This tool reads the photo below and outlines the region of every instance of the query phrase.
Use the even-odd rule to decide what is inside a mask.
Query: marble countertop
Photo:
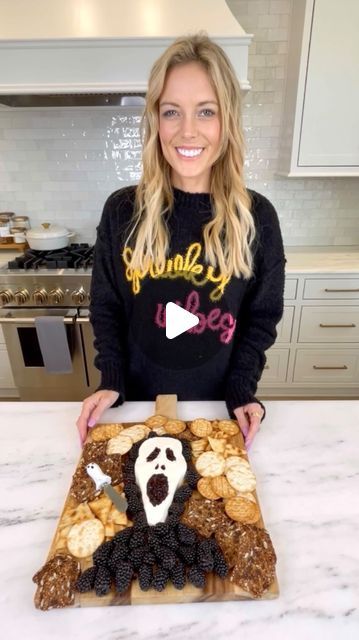
[[[271,640],[357,639],[359,632],[359,503],[357,498],[359,486],[359,401],[268,401],[267,416],[249,454],[252,467],[257,477],[257,488],[263,516],[278,556],[277,573],[281,592],[278,600],[125,607],[103,607],[39,611],[32,605],[35,587],[30,578],[44,563],[80,452],[79,439],[74,425],[80,409],[80,403],[0,403],[0,463],[1,485],[0,518],[0,558],[1,574],[0,605],[1,635],[8,640],[22,637],[28,640],[59,640],[64,638],[82,640],[252,640],[266,637]],[[228,417],[223,402],[180,402],[177,413],[180,418],[189,419],[201,416],[211,418]],[[129,403],[105,413],[103,421],[124,421],[143,420],[155,411],[152,403]]]

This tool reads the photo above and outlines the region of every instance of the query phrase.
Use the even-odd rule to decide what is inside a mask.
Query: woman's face
[[[200,63],[192,62],[173,67],[168,73],[159,103],[159,136],[163,155],[171,167],[171,179],[173,186],[188,192],[209,192],[211,167],[220,155],[221,133],[218,99],[207,73]]]

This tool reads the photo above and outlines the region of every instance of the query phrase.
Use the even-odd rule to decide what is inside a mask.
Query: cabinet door
[[[350,167],[359,165],[359,88],[358,76],[359,42],[358,34],[359,18],[359,0],[314,0],[312,26],[310,36],[310,41],[299,148],[299,158],[298,165],[304,167]]]
[[[10,364],[6,348],[4,344],[0,344],[0,389],[16,389],[15,385]]]

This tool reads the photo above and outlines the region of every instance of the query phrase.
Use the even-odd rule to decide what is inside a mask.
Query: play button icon
[[[199,318],[181,307],[174,303],[170,302],[166,304],[166,336],[168,339],[172,339],[178,336],[197,325],[199,322]]]

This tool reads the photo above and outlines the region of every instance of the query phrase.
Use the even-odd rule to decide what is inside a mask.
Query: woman
[[[244,141],[241,127],[240,88],[233,69],[223,50],[206,36],[199,35],[177,39],[158,59],[151,71],[144,115],[143,174],[138,186],[122,188],[111,195],[106,203],[98,229],[91,289],[91,316],[98,355],[95,362],[102,376],[100,389],[85,400],[77,425],[83,441],[88,427],[94,426],[106,408],[121,404],[126,400],[152,400],[160,393],[176,393],[179,400],[225,400],[231,417],[236,418],[249,448],[264,415],[264,407],[254,396],[265,362],[264,352],[276,341],[276,325],[282,316],[285,260],[277,215],[271,203],[263,196],[245,187],[243,175]],[[199,324],[172,340],[166,337],[166,305],[173,302],[199,317]]]

